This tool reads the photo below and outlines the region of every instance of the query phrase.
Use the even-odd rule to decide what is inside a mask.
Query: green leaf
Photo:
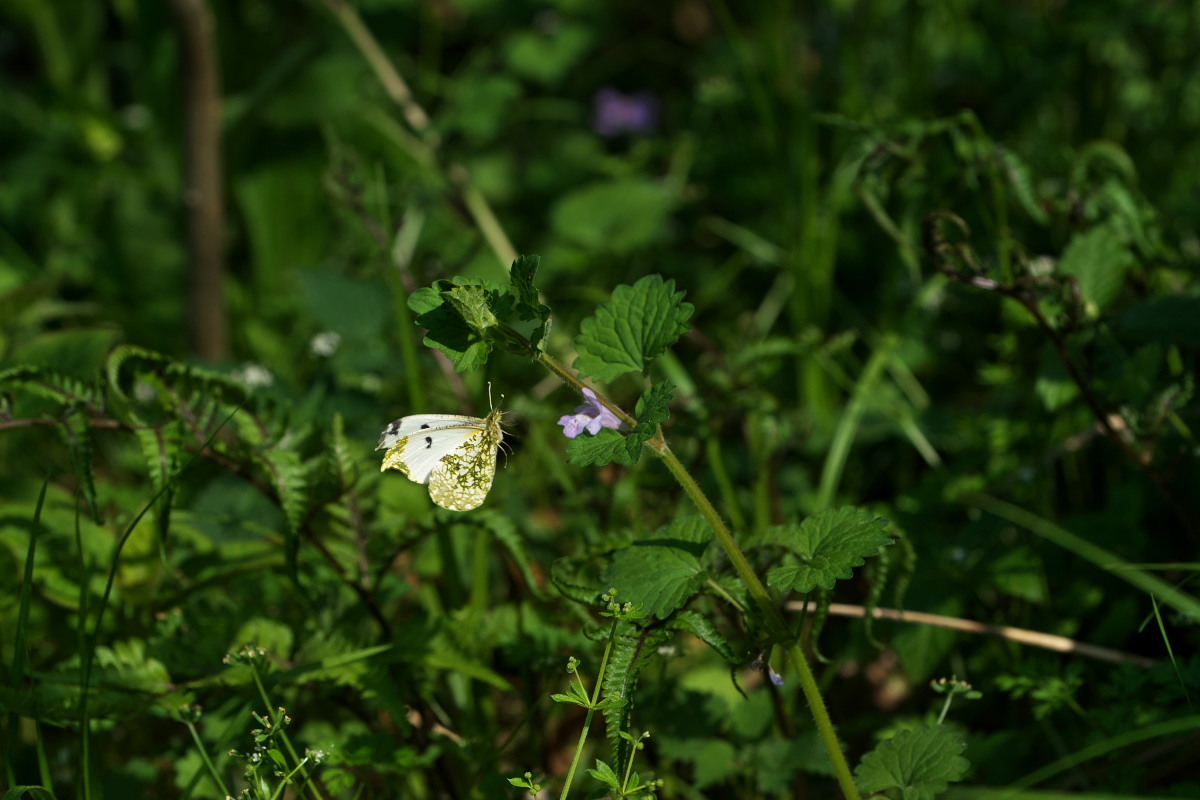
[[[628,372],[644,372],[652,359],[659,355],[689,329],[685,322],[695,310],[692,305],[682,301],[684,291],[675,292],[674,280],[664,281],[660,275],[648,275],[631,286],[618,286],[610,299],[599,307],[594,316],[584,320],[575,343],[579,356],[573,364],[580,374],[608,382]]]
[[[707,581],[708,575],[700,561],[712,535],[702,517],[691,516],[676,519],[670,525],[659,529],[652,538],[640,540],[619,551],[603,575],[604,582],[617,589],[617,596],[623,601],[643,604],[644,611],[662,620],[683,606]]]
[[[506,62],[513,72],[523,77],[547,85],[554,84],[567,75],[583,56],[593,40],[594,35],[589,27],[578,23],[561,22],[554,25],[552,31],[530,30],[520,31],[510,36],[503,49]]]
[[[613,636],[609,663],[603,679],[603,690],[604,702],[602,709],[606,722],[606,732],[610,742],[613,760],[617,770],[623,773],[632,755],[632,748],[629,742],[620,738],[619,733],[629,729],[633,694],[641,670],[656,654],[659,647],[669,639],[667,632],[660,630],[638,630],[627,625],[624,630]],[[623,632],[635,629],[636,635]]]
[[[61,430],[69,450],[72,467],[81,493],[86,501],[92,520],[98,523],[102,520],[96,493],[92,460],[93,442],[88,418],[84,413],[77,411],[67,415]]]
[[[142,452],[153,487],[156,491],[161,490],[174,475],[179,466],[179,457],[182,452],[182,423],[178,420],[172,420],[159,427],[138,428],[134,431]]]
[[[1054,412],[1066,406],[1079,396],[1078,386],[1071,378],[1070,374],[1052,346],[1047,343],[1042,349],[1039,360],[1039,371],[1034,384],[1034,391],[1048,411]]]
[[[639,400],[635,410],[639,423],[633,430],[625,434],[606,428],[602,429],[595,435],[579,435],[567,444],[568,463],[584,466],[589,465],[602,466],[611,463],[632,466],[640,460],[643,445],[656,435],[658,426],[669,417],[669,404],[673,394],[673,386],[668,380],[649,388]]]
[[[1127,241],[1113,224],[1104,224],[1075,235],[1068,244],[1058,265],[1058,273],[1076,276],[1090,316],[1095,316],[1116,298],[1124,281],[1125,275],[1134,263],[1134,258],[1127,245]]]
[[[31,800],[55,800],[53,793],[42,786],[26,785],[14,786],[7,790],[2,797],[2,800],[19,800],[24,797],[28,796]]]
[[[307,502],[305,469],[297,452],[289,449],[275,449],[260,453],[256,458],[266,469],[279,496],[280,502],[292,532],[297,532],[303,520]]]
[[[616,791],[620,791],[620,780],[615,772],[611,767],[597,758],[596,763],[596,768],[587,770],[590,775],[597,780],[611,787]]]
[[[332,419],[332,423],[329,430],[328,441],[333,463],[337,471],[339,487],[343,491],[351,489],[356,485],[360,475],[359,464],[355,457],[345,434],[343,415],[339,412],[335,412]]]
[[[476,521],[486,527],[495,537],[498,543],[505,548],[511,557],[511,563],[520,573],[530,594],[539,599],[545,598],[534,572],[535,559],[530,556],[524,539],[511,516],[494,511],[486,510],[476,514]]]
[[[653,242],[662,232],[674,202],[672,196],[658,183],[642,178],[614,179],[582,187],[564,196],[552,211],[551,220],[555,233],[589,251],[610,253],[618,255],[628,254]]]
[[[960,733],[943,727],[933,727],[904,731],[879,745],[864,757],[855,772],[857,785],[864,793],[881,792],[891,789],[899,789],[902,800],[931,800],[947,788],[950,782],[961,780],[971,765],[961,755],[967,744]]]
[[[580,435],[567,444],[568,463],[584,466],[592,465],[601,466],[613,463],[630,466],[638,462],[643,441],[634,441],[632,436],[627,436],[610,429],[603,429],[594,435]]]
[[[535,255],[517,257],[510,270],[510,281],[516,296],[516,312],[519,319],[526,321],[537,320],[539,324],[529,338],[531,343],[538,351],[549,332],[551,308],[539,302],[539,294],[533,282],[540,263],[540,257]]]
[[[645,427],[656,428],[669,418],[669,404],[673,397],[674,385],[667,380],[659,384],[652,385],[639,399],[635,408],[635,415],[639,423],[636,430],[640,431]]]
[[[584,708],[591,708],[592,704],[591,700],[582,688],[577,684],[571,684],[566,693],[556,693],[551,695],[552,700],[556,702],[574,704]]]
[[[683,630],[703,641],[729,663],[735,665],[744,664],[749,659],[745,646],[736,646],[728,641],[724,634],[715,627],[711,617],[689,610],[679,611],[665,626],[671,630]]]
[[[772,569],[768,574],[768,584],[781,591],[809,592],[816,588],[832,589],[837,580],[852,577],[854,567],[864,564],[866,558],[877,554],[881,548],[894,542],[887,531],[888,521],[863,510],[852,507],[843,507],[838,509],[828,509],[808,518],[800,525],[777,526],[768,533],[768,541],[784,547],[800,558],[800,563],[791,563]]]
[[[998,160],[1005,170],[1009,184],[1013,187],[1014,196],[1030,218],[1042,225],[1048,224],[1049,216],[1040,202],[1033,184],[1031,173],[1027,164],[1012,151],[998,145],[995,151]]]
[[[453,281],[439,280],[434,286],[420,289],[410,296],[408,305],[418,315],[415,322],[428,330],[423,342],[428,346],[438,348],[450,359],[458,372],[472,371],[485,364],[494,344],[487,332],[496,325],[495,296],[480,282],[457,278]]]
[[[663,754],[669,758],[694,764],[693,785],[698,791],[740,772],[738,752],[732,743],[723,739],[701,738],[689,738],[687,739],[664,739],[660,741],[659,746]]]

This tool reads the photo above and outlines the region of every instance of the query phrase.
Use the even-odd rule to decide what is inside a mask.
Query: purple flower
[[[783,686],[785,681],[783,677],[778,673],[768,664],[767,665],[768,676],[771,682],[776,686]]]
[[[605,87],[597,92],[594,97],[594,112],[592,127],[600,136],[613,137],[626,133],[641,135],[652,133],[656,126],[658,115],[658,101],[654,96],[648,93],[625,94],[610,87]]]
[[[582,430],[587,430],[590,434],[595,435],[603,428],[619,429],[621,423],[615,414],[598,401],[596,394],[592,389],[585,387],[582,391],[587,401],[584,405],[576,407],[573,415],[563,415],[556,424],[563,426],[565,436],[572,439],[577,437]]]

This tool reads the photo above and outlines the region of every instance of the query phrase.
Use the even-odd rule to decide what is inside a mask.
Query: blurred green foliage
[[[505,283],[510,259],[499,243],[542,256],[537,285],[554,325],[528,311],[535,344],[567,365],[591,359],[587,319],[648,275],[686,295],[688,333],[655,363],[652,378],[676,387],[665,435],[742,540],[761,544],[819,512],[852,503],[890,520],[901,543],[811,609],[832,716],[855,761],[884,737],[934,722],[942,704],[924,682],[954,672],[985,695],[953,708],[946,729],[894,735],[859,766],[864,790],[901,791],[884,779],[886,758],[938,737],[956,750],[923,797],[962,777],[973,786],[1010,786],[1076,753],[1116,752],[1050,771],[1038,787],[1144,796],[1197,797],[1190,712],[1200,689],[1195,617],[1152,601],[1123,575],[1141,567],[1190,592],[1199,527],[1195,378],[1199,340],[1200,9],[1195,3],[1025,2],[630,3],[363,0],[353,3],[431,122],[421,130],[393,101],[327,1],[213,0],[221,81],[230,352],[224,363],[198,364],[188,351],[182,74],[178,31],[167,2],[2,0],[0,29],[0,576],[0,699],[5,786],[52,785],[55,795],[205,797],[241,789],[253,717],[286,706],[295,747],[327,749],[316,786],[327,797],[512,797],[507,778],[530,770],[557,785],[571,756],[581,717],[547,699],[565,687],[568,655],[597,671],[596,590],[640,586],[638,554],[694,510],[656,461],[582,468],[553,423],[579,400],[528,358],[496,350],[482,371],[460,375],[422,341],[408,297],[451,277]],[[684,596],[705,589],[645,653],[619,640],[635,702],[620,718],[653,733],[637,770],[664,780],[663,797],[832,796],[831,770],[793,680],[775,688],[752,635],[721,600],[744,587],[691,555]],[[432,508],[424,488],[379,472],[371,448],[390,419],[418,412],[483,414],[488,380],[516,415],[507,461],[483,510],[457,516]],[[882,604],[1036,630],[1158,661],[1120,665],[927,626],[822,618],[829,603]],[[1004,517],[981,511],[980,495],[1002,497],[1120,559],[1104,568]],[[641,375],[593,370],[625,410],[649,391]],[[765,545],[752,552],[758,572],[802,569]],[[248,644],[267,655],[225,665]]]

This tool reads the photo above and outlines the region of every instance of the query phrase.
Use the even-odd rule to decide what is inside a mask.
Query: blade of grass
[[[30,529],[18,611],[10,684],[13,691],[19,691],[24,681],[27,656],[28,638],[27,634],[32,596],[32,584],[38,536],[41,530],[41,517],[47,490],[51,477],[51,467],[48,466],[45,478],[38,496]],[[5,780],[12,787],[17,783],[13,768],[19,735],[19,718],[15,710],[8,714],[8,724],[5,766]],[[42,774],[43,785],[49,786],[48,775]],[[40,743],[40,730],[37,737]]]
[[[1022,508],[981,493],[967,493],[962,497],[969,504],[1022,527],[1087,560],[1143,591],[1156,596],[1169,606],[1196,619],[1200,619],[1200,600],[1149,573],[1134,568],[1114,554],[1061,527]]]
[[[1172,648],[1169,635],[1168,634],[1160,612],[1159,605],[1156,599],[1152,593],[1151,598],[1154,616],[1167,651],[1169,660],[1174,670],[1189,707],[1193,708],[1186,682],[1183,678]]]
[[[858,380],[851,398],[838,422],[822,471],[814,511],[827,508],[832,502],[845,466],[854,437],[866,408],[867,399],[875,387],[885,367],[890,360],[894,342],[892,338],[885,336],[869,360]]]
[[[1191,716],[1155,724],[1133,730],[1108,738],[1072,753],[1027,775],[1015,782],[1014,789],[1021,789],[1030,787],[1063,772],[1118,750],[1143,741],[1179,733],[1193,732],[1200,729],[1200,716]]]

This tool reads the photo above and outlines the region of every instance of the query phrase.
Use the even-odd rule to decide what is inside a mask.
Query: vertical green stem
[[[613,638],[611,634],[602,658],[601,665],[596,678],[596,682],[591,702],[586,715],[585,720],[561,795],[559,800],[567,800],[574,776],[582,756],[583,749],[598,702],[604,675],[612,648]],[[615,633],[616,622],[614,619],[613,632]]]
[[[303,760],[296,751],[285,730],[281,729],[279,735],[293,761],[298,763],[301,776],[304,780],[302,787],[308,791],[315,800],[323,800],[322,796],[303,768]],[[271,712],[273,705],[266,691],[257,663],[251,663],[251,673],[260,696],[266,707],[265,718],[269,720],[273,716]],[[286,723],[280,718],[275,724],[282,726]]]
[[[754,571],[719,514],[687,470],[661,438],[656,438],[647,443],[660,457],[708,522],[769,627],[781,638],[790,638],[787,625],[767,590]],[[846,800],[860,800],[860,796],[844,754],[839,743],[818,685],[799,643],[795,642],[789,647],[789,657],[795,669],[818,730],[835,770],[835,774]]]
[[[202,760],[210,776],[217,785],[222,795],[227,796],[232,796],[232,794],[225,785],[220,773],[211,759],[194,723],[190,721],[185,722],[185,723],[190,732]]]

